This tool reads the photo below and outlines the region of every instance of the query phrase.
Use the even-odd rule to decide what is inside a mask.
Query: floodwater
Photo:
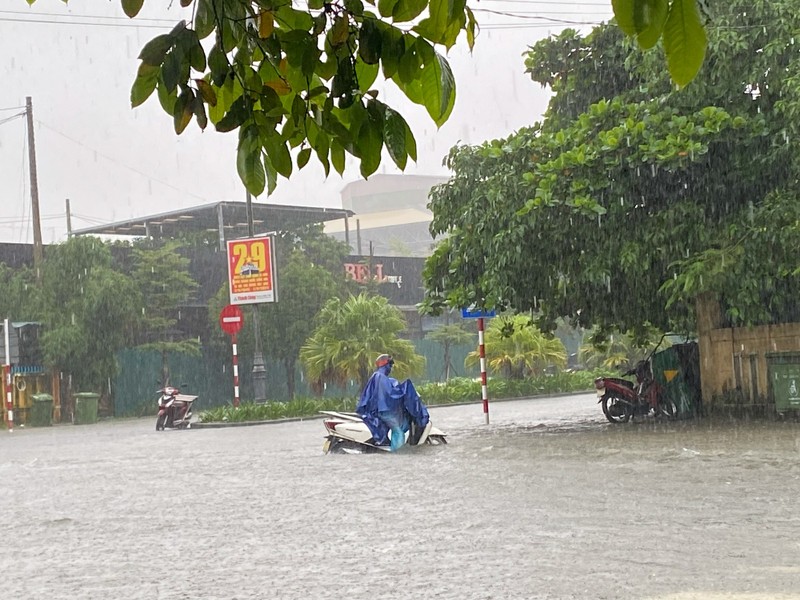
[[[433,422],[450,434],[450,444],[391,455],[322,455],[323,427],[319,420],[234,428],[155,432],[153,419],[22,430],[0,436],[0,568],[4,574],[0,599],[326,599],[330,598],[483,599],[614,599],[711,600],[800,599],[800,424],[768,422],[701,422],[608,424],[591,394],[491,404],[491,425],[485,425],[480,404],[431,409]]]

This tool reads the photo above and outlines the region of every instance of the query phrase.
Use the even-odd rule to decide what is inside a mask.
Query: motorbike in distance
[[[621,377],[597,377],[594,382],[599,403],[601,403],[603,412],[610,423],[626,423],[636,417],[645,417],[649,415],[670,420],[676,418],[677,406],[666,394],[664,389],[654,378],[652,368],[652,356],[666,336],[662,336],[661,340],[646,358],[637,362],[633,368],[623,373]],[[631,375],[635,376],[635,383],[623,378]]]
[[[158,398],[158,411],[156,423],[156,431],[162,431],[167,428],[174,429],[188,429],[191,427],[192,407],[194,402],[198,396],[181,394],[179,388],[171,386],[165,386],[157,390]]]

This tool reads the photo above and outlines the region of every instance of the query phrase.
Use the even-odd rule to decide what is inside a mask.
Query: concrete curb
[[[278,424],[311,420],[318,420],[324,418],[324,415],[310,415],[312,416],[256,421],[228,422],[212,422],[208,423],[192,422],[190,430],[199,429],[213,429],[233,427],[242,427],[272,424]],[[510,398],[494,399],[489,399],[490,403],[530,400],[537,400],[580,395],[593,393],[593,390],[575,392],[564,392],[551,394]],[[455,403],[450,403],[434,405],[428,405],[429,409],[482,404],[482,400]]]

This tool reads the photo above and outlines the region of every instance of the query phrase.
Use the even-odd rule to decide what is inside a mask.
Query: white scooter
[[[199,396],[181,394],[179,389],[171,386],[166,386],[157,391],[159,396],[158,403],[158,411],[156,425],[156,431],[167,429],[187,429],[191,428],[192,407],[194,402]]]
[[[390,447],[386,445],[376,445],[369,429],[358,413],[326,411],[319,411],[326,417],[323,421],[327,434],[323,447],[323,453],[356,454],[385,451],[390,451]],[[441,445],[447,443],[446,434],[429,422],[424,429],[420,431],[413,422],[406,438],[409,445]]]

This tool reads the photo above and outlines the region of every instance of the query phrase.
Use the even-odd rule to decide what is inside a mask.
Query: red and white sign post
[[[5,397],[5,404],[7,419],[7,427],[9,432],[13,432],[13,409],[12,386],[12,374],[10,365],[7,364],[3,366],[3,377]]]
[[[232,337],[233,377],[234,375],[234,396],[233,407],[238,408],[240,403],[238,361],[237,340],[237,334],[241,329],[243,325],[243,314],[241,308],[236,305],[227,305],[222,309],[219,319],[220,325],[223,331]]]
[[[481,395],[483,403],[483,410],[485,418],[485,424],[489,424],[489,408],[488,397],[487,376],[485,350],[484,339],[484,317],[478,317],[478,334],[479,352],[481,376]]]

